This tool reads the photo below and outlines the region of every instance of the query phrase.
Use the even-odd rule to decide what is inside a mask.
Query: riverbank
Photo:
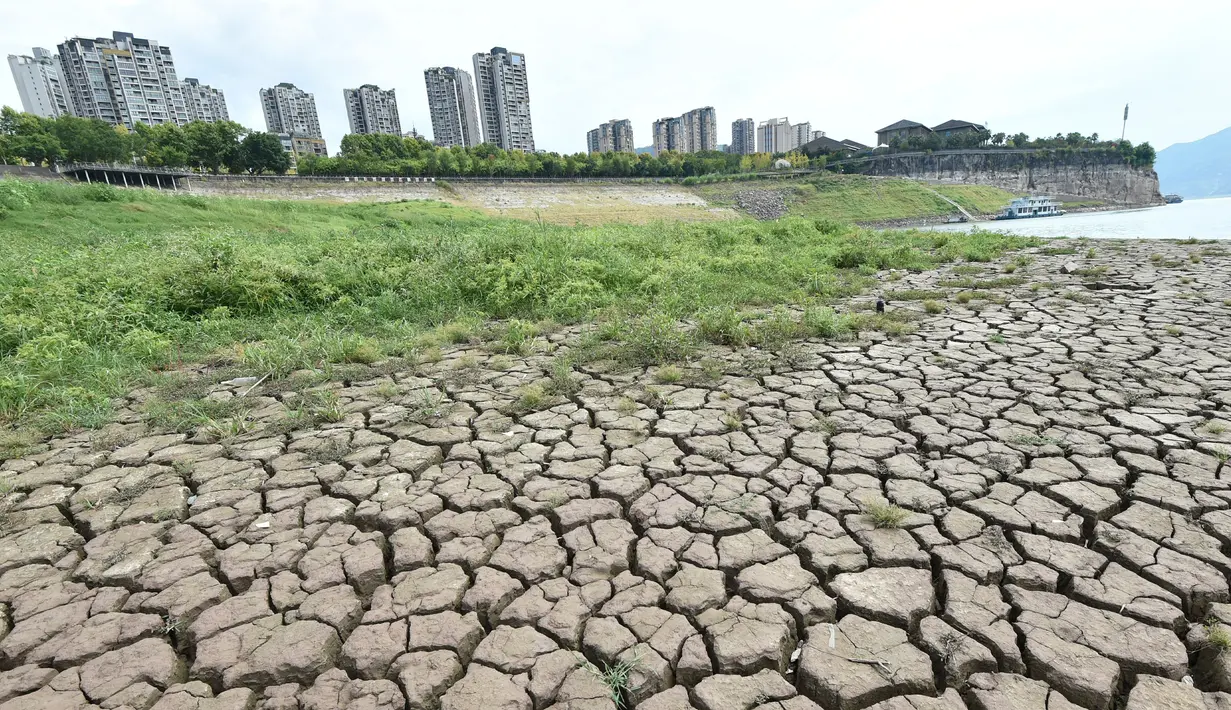
[[[1050,704],[1140,710],[1222,687],[1230,527],[1231,379],[1224,325],[1231,320],[1231,258],[1206,244],[1057,242],[954,263],[860,263],[871,288],[818,311],[763,294],[764,306],[550,326],[507,320],[453,330],[432,349],[334,366],[305,362],[292,375],[262,378],[273,360],[220,361],[172,368],[118,399],[113,425],[32,441],[0,458],[0,648],[6,701],[14,707],[130,702],[194,703],[217,695],[241,708],[263,698],[325,706],[343,697],[392,706],[470,708],[476,696],[501,707],[688,705],[713,709],[730,697],[776,698],[801,707],[858,707],[903,696],[905,704],[1000,709],[1033,697]],[[776,235],[796,223],[743,223],[730,234],[713,224],[687,228],[721,251],[723,274],[763,274],[788,258]],[[880,328],[860,328],[878,292],[890,301]],[[296,232],[330,217],[282,208]],[[307,265],[287,258],[282,275],[306,276]],[[757,240],[769,240],[767,260],[750,263]],[[887,675],[865,662],[869,655],[893,666]],[[267,242],[283,218],[244,248]],[[728,253],[740,231],[756,236]]]

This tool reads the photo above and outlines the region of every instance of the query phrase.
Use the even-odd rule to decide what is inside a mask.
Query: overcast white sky
[[[562,153],[585,150],[585,131],[610,118],[631,118],[637,145],[649,145],[651,121],[709,104],[717,109],[720,143],[728,143],[732,119],[786,116],[836,137],[872,143],[875,129],[905,117],[932,125],[953,118],[988,123],[990,130],[1044,135],[1073,131],[1118,137],[1123,104],[1132,103],[1127,138],[1160,147],[1203,137],[1231,125],[1231,3],[1226,0],[1007,2],[887,0],[856,2],[609,0],[605,2],[464,2],[282,0],[0,0],[0,52],[27,54],[33,45],[51,48],[69,36],[99,37],[120,29],[171,46],[180,77],[193,77],[225,91],[232,119],[264,130],[257,90],[285,80],[314,93],[328,146],[334,152],[348,129],[341,89],[367,83],[396,88],[403,129],[431,133],[422,70],[449,64],[471,70],[471,55],[495,45],[526,53],[537,147]],[[0,80],[0,104],[20,106],[10,75]]]

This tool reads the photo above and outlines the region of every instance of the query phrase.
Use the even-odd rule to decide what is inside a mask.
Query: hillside
[[[856,267],[923,269],[958,257],[986,261],[1023,240],[987,233],[942,236],[916,232],[868,232],[820,221],[791,219],[769,224],[746,219],[702,224],[663,221],[653,225],[564,226],[495,217],[440,201],[331,204],[326,202],[237,199],[0,179],[0,271],[11,276],[0,280],[0,423],[25,423],[52,430],[105,422],[113,402],[153,368],[208,361],[281,376],[306,367],[422,354],[437,326],[454,323],[445,341],[468,340],[482,318],[520,319],[519,332],[531,330],[536,321],[577,322],[613,317],[618,322],[654,313],[691,318],[714,306],[805,304],[852,294],[868,281]]]
[[[801,179],[749,182],[720,182],[697,186],[696,190],[710,205],[758,210],[770,206],[768,211],[760,211],[761,217],[772,217],[778,214],[814,218],[823,218],[845,223],[872,224],[907,220],[936,221],[959,212],[940,195],[958,203],[974,215],[998,212],[1015,195],[999,188],[979,185],[930,185],[917,180],[872,178],[852,175],[820,175]]]
[[[1159,152],[1155,164],[1155,169],[1159,176],[1162,192],[1167,193],[1177,193],[1187,198],[1194,198],[1221,195],[1231,195],[1231,126],[1223,130],[1196,141],[1175,144]]]

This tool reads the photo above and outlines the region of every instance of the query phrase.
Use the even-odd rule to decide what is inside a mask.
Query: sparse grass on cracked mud
[[[0,421],[51,432],[106,423],[116,399],[157,371],[199,363],[277,379],[299,370],[367,364],[389,356],[430,357],[432,345],[484,339],[484,321],[507,320],[497,337],[508,354],[522,354],[534,322],[608,322],[614,330],[657,322],[662,337],[643,339],[651,357],[670,355],[675,322],[717,310],[790,305],[811,310],[811,334],[837,335],[867,327],[826,311],[824,305],[858,292],[878,268],[921,270],[954,259],[985,261],[1029,241],[1004,235],[868,231],[819,220],[570,227],[491,218],[439,202],[340,204],[212,198],[93,186],[1,180],[0,269],[9,276],[0,285]],[[759,324],[758,338],[771,341],[800,335],[795,325],[771,321]]]

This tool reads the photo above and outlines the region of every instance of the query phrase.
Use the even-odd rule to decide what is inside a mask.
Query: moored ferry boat
[[[996,220],[1058,216],[1064,214],[1058,202],[1047,196],[1033,196],[1014,199],[1001,214],[996,216]]]

